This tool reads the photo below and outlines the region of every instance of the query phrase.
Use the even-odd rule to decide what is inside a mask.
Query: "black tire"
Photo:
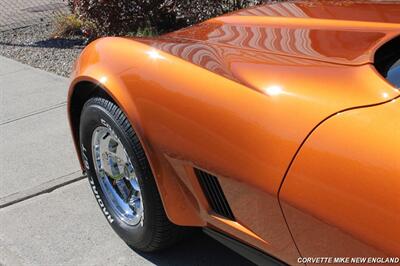
[[[81,116],[79,132],[82,156],[88,177],[92,190],[103,213],[114,230],[128,245],[135,249],[146,252],[159,250],[169,246],[177,242],[182,234],[183,228],[172,224],[168,219],[164,210],[159,193],[146,156],[138,138],[125,115],[113,102],[105,99],[96,97],[88,100],[84,105]],[[108,124],[121,141],[129,156],[135,168],[141,190],[145,215],[142,223],[135,225],[130,225],[121,220],[111,207],[100,186],[95,169],[92,153],[92,137],[93,131],[104,123]]]

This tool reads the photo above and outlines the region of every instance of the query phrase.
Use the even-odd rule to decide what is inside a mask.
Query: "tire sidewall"
[[[126,133],[113,115],[103,106],[94,103],[85,106],[82,112],[81,118],[79,135],[80,139],[81,151],[83,161],[92,191],[103,214],[116,233],[129,245],[136,246],[141,243],[146,243],[151,233],[151,219],[147,219],[152,216],[152,210],[147,206],[149,202],[149,196],[146,192],[146,179],[149,179],[141,170],[134,152],[133,144],[133,140],[130,140]],[[143,201],[144,215],[142,222],[136,225],[129,225],[120,219],[111,206],[104,194],[99,183],[95,168],[92,152],[92,136],[95,129],[100,126],[104,126],[113,131],[120,140],[129,156],[137,175]]]

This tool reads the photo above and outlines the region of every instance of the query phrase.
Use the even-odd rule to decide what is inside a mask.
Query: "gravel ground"
[[[23,28],[0,32],[0,55],[13,59],[32,66],[38,68],[55,73],[56,74],[68,77],[69,76],[74,62],[77,57],[84,46],[84,37],[75,36],[67,39],[51,39],[53,28],[51,24],[40,24]]]

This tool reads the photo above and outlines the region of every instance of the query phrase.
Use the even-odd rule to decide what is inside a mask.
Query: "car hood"
[[[162,51],[218,74],[263,94],[276,94],[281,90],[290,91],[290,95],[307,99],[319,98],[331,101],[350,102],[343,106],[352,107],[375,103],[391,99],[399,95],[399,91],[381,77],[373,65],[375,51],[385,43],[400,34],[400,3],[392,2],[358,2],[348,1],[344,4],[322,1],[320,2],[294,2],[265,5],[243,10],[210,20],[203,23],[155,38],[140,38],[134,40],[147,44],[153,49]]]
[[[400,34],[400,2],[396,1],[302,1],[271,4],[264,5],[242,10],[201,23],[197,25],[161,36],[165,38],[183,40],[207,44],[218,48],[227,47],[246,50],[259,51],[265,53],[350,65],[359,65],[373,62],[373,56],[376,49],[389,40]]]

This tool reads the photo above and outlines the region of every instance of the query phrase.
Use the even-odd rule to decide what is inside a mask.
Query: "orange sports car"
[[[400,1],[301,1],[261,5],[215,18],[194,26],[154,38],[131,38],[113,37],[96,40],[85,48],[75,66],[69,93],[69,117],[73,136],[83,170],[87,175],[95,197],[104,215],[114,230],[128,244],[140,251],[153,251],[172,245],[193,227],[200,227],[208,234],[258,264],[270,263],[294,265],[312,263],[400,263]]]

